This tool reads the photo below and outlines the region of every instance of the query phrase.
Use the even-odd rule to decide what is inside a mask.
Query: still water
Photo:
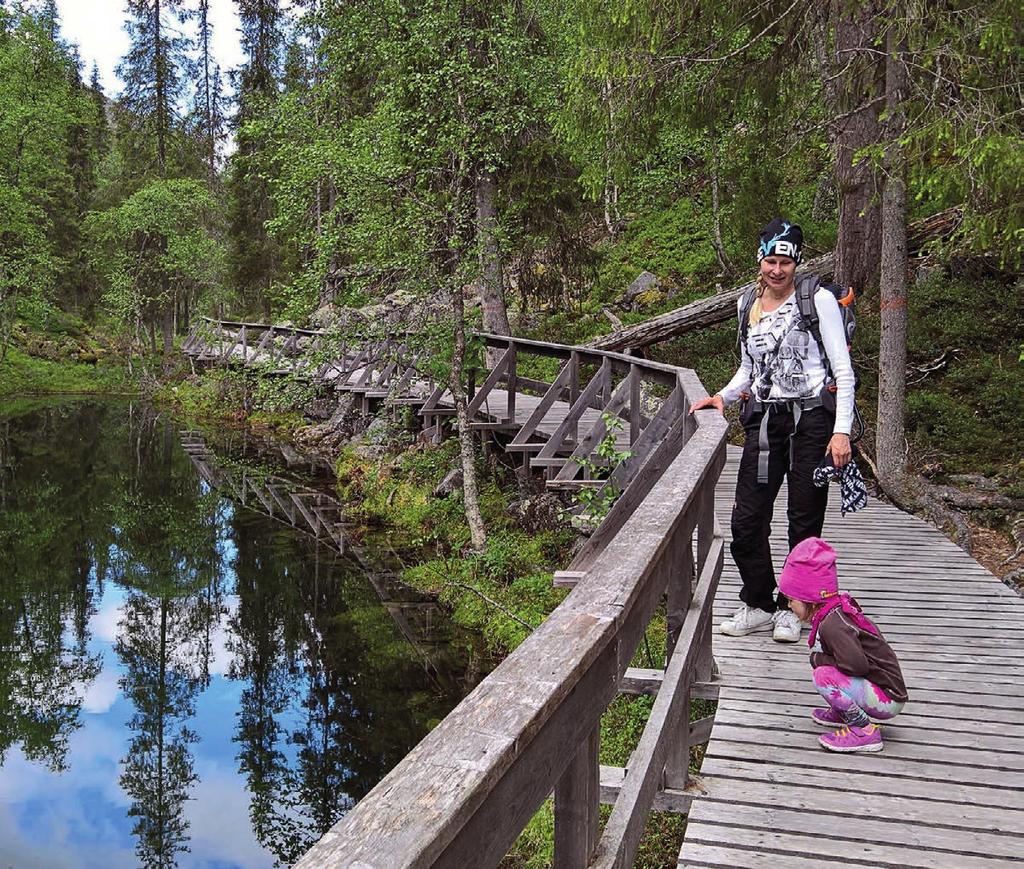
[[[349,551],[316,540],[295,507],[317,503],[322,522],[331,499],[289,492],[287,483],[237,451],[185,444],[175,421],[142,404],[64,402],[31,407],[0,404],[0,867],[260,867],[291,863],[358,800],[468,691],[476,677],[472,642],[453,631],[436,608],[395,584],[380,553]]]

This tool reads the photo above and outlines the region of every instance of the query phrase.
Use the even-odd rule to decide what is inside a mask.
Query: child
[[[864,615],[856,601],[838,590],[835,550],[821,538],[811,537],[799,542],[789,554],[778,583],[780,591],[789,599],[789,606],[801,621],[811,623],[808,645],[813,647],[816,638],[820,638],[821,651],[812,652],[810,658],[815,686],[828,704],[828,708],[815,708],[810,715],[815,722],[826,727],[842,725],[841,729],[821,736],[819,740],[824,749],[840,752],[880,752],[883,747],[880,729],[871,719],[889,720],[901,711],[908,697],[902,674],[896,656],[875,625]]]

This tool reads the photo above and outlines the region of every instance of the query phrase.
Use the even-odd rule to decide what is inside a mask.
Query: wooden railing
[[[507,449],[523,453],[525,466],[542,470],[551,487],[614,489],[621,495],[583,549],[555,581],[573,590],[541,625],[296,865],[302,867],[495,866],[548,795],[554,794],[556,866],[630,866],[651,808],[687,810],[689,748],[708,737],[710,721],[690,722],[690,699],[716,696],[712,679],[711,610],[723,563],[723,539],[715,521],[714,488],[725,459],[725,420],[712,409],[689,415],[688,405],[707,394],[692,371],[612,353],[482,334],[484,342],[502,353],[470,400],[473,424],[505,435]],[[302,364],[306,349],[324,339],[321,333],[223,321],[189,337],[185,350],[196,358],[252,364],[270,356],[270,369],[304,373],[322,384],[375,400],[418,405],[429,429],[438,430],[453,409],[445,387],[430,381],[402,339],[345,349],[328,362]],[[599,766],[600,716],[619,693],[657,694],[646,728],[625,770]],[[639,670],[629,666],[661,601],[667,601],[669,658],[663,670]],[[521,355],[556,357],[563,365],[552,383],[520,377]],[[600,471],[596,446],[607,436],[611,418],[621,420],[622,459]],[[613,802],[612,814],[598,837],[600,802]]]

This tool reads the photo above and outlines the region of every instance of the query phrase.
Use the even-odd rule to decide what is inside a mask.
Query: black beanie
[[[760,241],[757,259],[759,263],[764,258],[771,255],[789,257],[799,264],[801,260],[801,256],[803,237],[801,227],[780,218],[775,218],[760,232]]]

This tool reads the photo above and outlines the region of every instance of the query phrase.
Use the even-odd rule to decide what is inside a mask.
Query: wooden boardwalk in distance
[[[845,755],[822,751],[816,741],[822,730],[809,719],[810,708],[821,703],[810,678],[806,632],[798,644],[775,644],[767,632],[737,639],[714,633],[714,654],[722,672],[718,709],[699,779],[679,860],[679,866],[778,867],[1007,867],[1024,865],[1024,601],[933,527],[886,504],[871,499],[867,509],[841,518],[835,485],[823,534],[837,548],[840,586],[854,595],[877,623],[899,656],[911,698],[903,713],[883,730],[885,749],[879,754]],[[734,563],[727,555],[715,604],[715,625],[735,609],[740,582]],[[727,535],[739,451],[732,447],[715,496],[720,523]],[[777,567],[785,559],[785,487],[774,512],[773,554]]]

